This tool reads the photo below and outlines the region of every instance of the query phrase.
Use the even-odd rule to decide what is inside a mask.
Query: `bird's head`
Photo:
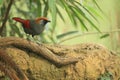
[[[49,22],[51,22],[51,21],[44,17],[39,17],[41,18],[37,18],[36,17],[35,22],[39,24],[44,24],[44,25]]]

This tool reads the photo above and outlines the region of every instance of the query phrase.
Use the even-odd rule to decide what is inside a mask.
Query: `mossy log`
[[[83,43],[74,45],[70,45],[48,44],[38,44],[21,38],[11,37],[7,37],[3,38],[0,38],[0,48],[6,51],[6,52],[17,64],[23,71],[29,79],[30,80],[101,80],[101,79],[106,73],[110,75],[105,75],[111,79],[109,80],[119,80],[120,78],[120,57],[115,53],[109,50],[105,47],[99,44],[91,43]],[[2,78],[4,77],[0,77],[0,80]],[[3,76],[5,75],[0,75]]]

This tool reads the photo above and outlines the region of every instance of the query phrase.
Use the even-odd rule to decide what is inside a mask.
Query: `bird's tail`
[[[25,22],[25,20],[17,17],[13,17],[12,19],[18,22],[23,23]]]

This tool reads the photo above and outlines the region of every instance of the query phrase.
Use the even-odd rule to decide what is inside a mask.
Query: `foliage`
[[[101,32],[96,24],[98,21],[96,17],[100,17],[102,16],[98,14],[99,10],[100,12],[101,10],[96,1],[97,0],[91,0],[91,4],[95,5],[93,6],[89,5],[86,3],[90,1],[88,0],[84,0],[86,1],[80,0],[27,0],[23,1],[19,0],[14,0],[14,4],[12,4],[11,12],[10,13],[8,18],[8,22],[6,26],[6,30],[4,33],[5,35],[3,36],[14,36],[23,37],[27,37],[24,33],[22,27],[18,27],[19,25],[20,24],[16,24],[12,19],[12,17],[16,16],[29,19],[34,18],[41,16],[49,17],[51,21],[51,24],[48,34],[42,34],[38,37],[42,38],[42,41],[46,42],[50,42],[55,43],[59,41],[59,40],[58,36],[60,36],[60,38],[71,35],[73,31],[71,31],[67,33],[64,35],[64,33],[60,35],[57,35],[56,36],[57,31],[55,30],[58,25],[57,26],[56,22],[59,16],[62,21],[65,22],[66,22],[65,18],[64,17],[64,13],[62,12],[65,12],[68,16],[71,22],[74,26],[73,27],[77,28],[77,26],[80,22],[81,26],[79,27],[81,27],[83,31],[88,31],[88,22],[91,26],[92,29],[92,27],[94,28],[98,31]],[[9,3],[9,1],[7,0],[1,0],[0,3],[0,15],[1,17],[0,22],[3,22],[3,16],[5,16],[6,9]],[[76,30],[75,32],[77,32]],[[82,1],[84,2],[81,2]],[[94,7],[96,8],[93,8]],[[96,9],[98,10],[95,10]]]
[[[103,74],[102,74],[98,80],[113,80],[113,77],[111,72],[107,72]]]

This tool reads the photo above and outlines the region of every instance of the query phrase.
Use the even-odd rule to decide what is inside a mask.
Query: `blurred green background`
[[[20,17],[24,19],[35,19],[33,18],[44,16],[50,19],[51,21],[51,23],[47,24],[46,30],[43,32],[44,33],[39,35],[36,37],[41,39],[39,40],[44,43],[57,44],[62,44],[69,45],[83,43],[97,43],[102,44],[109,48],[110,49],[120,53],[120,27],[120,11],[119,6],[120,8],[120,2],[119,0],[0,0],[0,24],[1,26],[4,21],[4,17],[6,14],[7,8],[10,2],[10,1],[14,2],[12,3],[12,7],[10,9],[9,16],[7,17],[7,21],[3,31],[2,32],[1,36],[6,37],[10,36],[14,36],[18,37],[27,38],[27,37],[22,28],[20,23],[18,23],[12,20],[12,17]]]

